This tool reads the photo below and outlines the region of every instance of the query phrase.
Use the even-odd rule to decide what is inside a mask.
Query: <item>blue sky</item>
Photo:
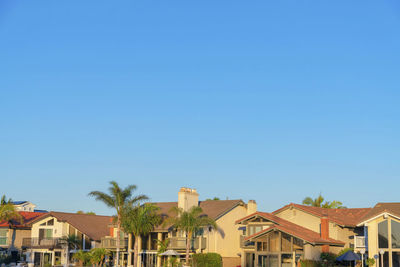
[[[0,5],[0,169],[1,191],[16,200],[30,200],[43,209],[66,211],[82,210],[108,214],[112,212],[86,195],[93,190],[106,190],[108,181],[114,179],[123,185],[134,184],[154,201],[175,201],[180,186],[196,187],[202,199],[217,196],[223,199],[256,199],[261,210],[271,211],[291,202],[300,202],[306,196],[316,196],[320,191],[329,200],[338,199],[349,207],[364,207],[373,205],[378,201],[399,201],[400,174],[400,5],[398,1],[95,1],[28,1],[1,0]]]

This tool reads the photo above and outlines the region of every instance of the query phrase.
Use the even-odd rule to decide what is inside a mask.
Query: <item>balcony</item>
[[[168,248],[170,249],[177,250],[185,250],[186,248],[186,238],[184,237],[172,237],[168,239],[170,240]],[[190,248],[191,250],[204,249],[206,248],[206,238],[202,237],[195,237],[197,238],[193,238],[190,242]]]
[[[354,247],[355,249],[360,248],[366,248],[365,240],[365,236],[354,236]]]
[[[240,238],[240,248],[246,248],[250,249],[254,248],[254,242],[247,241],[243,240],[248,236],[245,236],[241,235]]]
[[[23,238],[22,242],[22,246],[28,248],[61,248],[62,246],[62,240],[61,242],[59,238]]]
[[[101,240],[101,247],[103,248],[112,249],[116,249],[117,247],[117,245],[116,238],[112,237],[103,237]],[[119,248],[122,249],[127,249],[128,245],[128,238],[124,238],[120,239],[120,244]]]

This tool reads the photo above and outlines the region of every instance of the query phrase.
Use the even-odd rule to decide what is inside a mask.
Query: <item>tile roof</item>
[[[205,201],[199,201],[199,205],[202,209],[204,214],[213,219],[216,220],[223,216],[227,212],[239,205],[243,203],[244,204],[242,200],[207,200]],[[171,208],[178,206],[178,202],[157,202],[153,204],[160,208],[160,214],[165,217],[168,217],[172,215],[170,212]],[[160,225],[155,230],[168,230],[169,226]]]
[[[286,209],[290,207],[293,207],[303,211],[319,217],[327,216],[329,220],[343,226],[355,227],[357,225],[361,218],[365,216],[372,208],[353,208],[331,209],[303,205],[291,203],[281,208],[271,213],[273,214],[277,214]]]
[[[34,221],[37,221],[46,217],[55,217],[59,221],[66,222],[76,228],[77,230],[86,235],[93,240],[99,241],[103,237],[109,235],[109,225],[113,217],[109,216],[94,215],[73,213],[57,212],[52,211],[48,213],[43,217]]]
[[[359,219],[358,223],[361,223],[366,221],[376,216],[386,212],[395,216],[400,217],[400,203],[398,202],[395,202],[391,203],[378,203],[371,209],[365,215]]]
[[[247,241],[260,236],[273,230],[276,229],[301,239],[312,244],[323,244],[340,245],[344,245],[345,243],[331,238],[325,239],[322,238],[319,233],[313,231],[298,225],[276,216],[270,213],[260,212],[256,212],[237,221],[238,223],[251,218],[255,216],[260,216],[275,223],[275,224],[266,229],[263,230],[245,238],[246,242]]]
[[[19,222],[15,220],[14,219],[11,223],[11,226],[17,228],[30,228],[30,226],[31,222],[35,220],[35,219],[45,215],[47,213],[39,212],[30,212],[20,211],[18,212],[22,217],[23,221],[22,224]],[[10,223],[7,221],[1,221],[0,223],[0,227],[10,227]]]

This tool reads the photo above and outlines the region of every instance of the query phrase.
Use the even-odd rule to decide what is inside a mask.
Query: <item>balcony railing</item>
[[[247,237],[242,235],[240,237],[240,248],[254,248],[254,242],[247,241],[243,240]]]
[[[117,245],[116,238],[112,237],[103,237],[101,240],[101,246],[102,248],[113,249],[117,248]],[[127,249],[128,245],[128,240],[127,238],[123,238],[121,239],[120,240],[120,245],[119,247],[123,249]]]
[[[62,245],[62,241],[58,238],[23,238],[22,242],[22,246],[24,247],[31,248],[42,248],[40,247],[46,248],[50,248],[61,247]]]
[[[168,239],[170,240],[168,248],[170,249],[181,250],[187,249],[186,248],[186,238],[184,237],[172,237]],[[190,248],[191,250],[195,250],[200,249],[198,248],[205,249],[206,247],[206,238],[202,237],[197,237],[190,240]]]
[[[354,247],[357,248],[364,248],[366,247],[365,240],[365,236],[354,236]]]

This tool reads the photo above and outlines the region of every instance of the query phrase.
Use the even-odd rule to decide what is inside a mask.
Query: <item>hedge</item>
[[[222,267],[222,256],[217,253],[203,253],[199,254],[195,254],[192,256],[193,266],[196,267]]]

